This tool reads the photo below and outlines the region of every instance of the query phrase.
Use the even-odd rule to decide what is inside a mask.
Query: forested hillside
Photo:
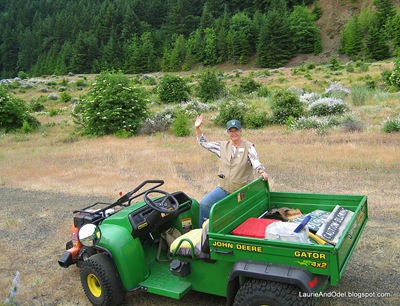
[[[397,54],[400,44],[400,27],[399,0],[375,0],[373,5],[368,5],[373,1],[275,0],[168,0],[0,0],[0,78],[14,77],[22,72],[32,76],[53,74],[62,75],[69,73],[98,73],[105,70],[121,70],[127,73],[144,73],[156,71],[174,71],[189,70],[194,64],[211,65],[226,62],[245,64],[252,61],[256,67],[270,68],[280,67],[299,54],[320,54],[329,44],[333,30],[336,36],[341,35],[341,44],[334,50],[354,58],[384,59]]]

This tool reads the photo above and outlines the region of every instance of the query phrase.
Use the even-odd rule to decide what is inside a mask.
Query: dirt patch
[[[2,233],[0,243],[0,260],[2,264],[0,271],[0,303],[8,296],[11,282],[17,271],[21,274],[16,299],[18,305],[90,305],[81,288],[78,269],[74,266],[67,269],[60,268],[57,261],[64,250],[72,220],[72,211],[100,200],[113,200],[95,196],[79,196],[61,193],[33,191],[4,187],[0,187],[0,208],[2,212],[0,229]],[[331,294],[333,298],[326,297],[321,299],[318,305],[366,305],[398,305],[400,301],[398,293],[399,257],[399,241],[397,237],[398,216],[381,218],[378,211],[368,223],[365,230],[339,285],[333,288],[328,287],[327,294]],[[143,292],[128,293],[124,305],[179,305],[183,306],[194,305],[223,306],[226,302],[224,298],[196,292],[192,292],[179,301]],[[388,293],[390,297],[378,298],[377,294]],[[388,269],[386,262],[390,258],[392,267]],[[376,295],[366,298],[360,294]]]

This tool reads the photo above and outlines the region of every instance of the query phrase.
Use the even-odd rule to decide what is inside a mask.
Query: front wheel
[[[238,291],[234,301],[234,306],[239,306],[243,305],[250,306],[255,306],[266,305],[273,306],[296,305],[302,306],[303,305],[315,305],[315,301],[311,298],[306,297],[302,297],[298,294],[300,290],[297,286],[289,284],[257,279],[250,279],[243,284]]]
[[[97,254],[88,258],[85,263],[80,272],[81,281],[85,294],[93,305],[98,306],[113,306],[121,304],[124,299],[126,293],[122,286],[114,265],[110,257],[105,254]]]

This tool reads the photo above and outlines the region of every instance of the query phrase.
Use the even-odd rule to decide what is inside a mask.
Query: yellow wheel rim
[[[90,291],[92,295],[99,299],[100,295],[101,297],[102,291],[101,285],[97,277],[93,274],[89,274],[87,277],[87,284]]]

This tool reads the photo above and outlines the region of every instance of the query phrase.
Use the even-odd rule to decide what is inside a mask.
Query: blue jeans
[[[211,208],[214,204],[228,195],[222,188],[218,187],[216,187],[216,188],[206,195],[200,202],[200,210],[199,227],[201,227],[204,221],[209,218],[209,215]]]

